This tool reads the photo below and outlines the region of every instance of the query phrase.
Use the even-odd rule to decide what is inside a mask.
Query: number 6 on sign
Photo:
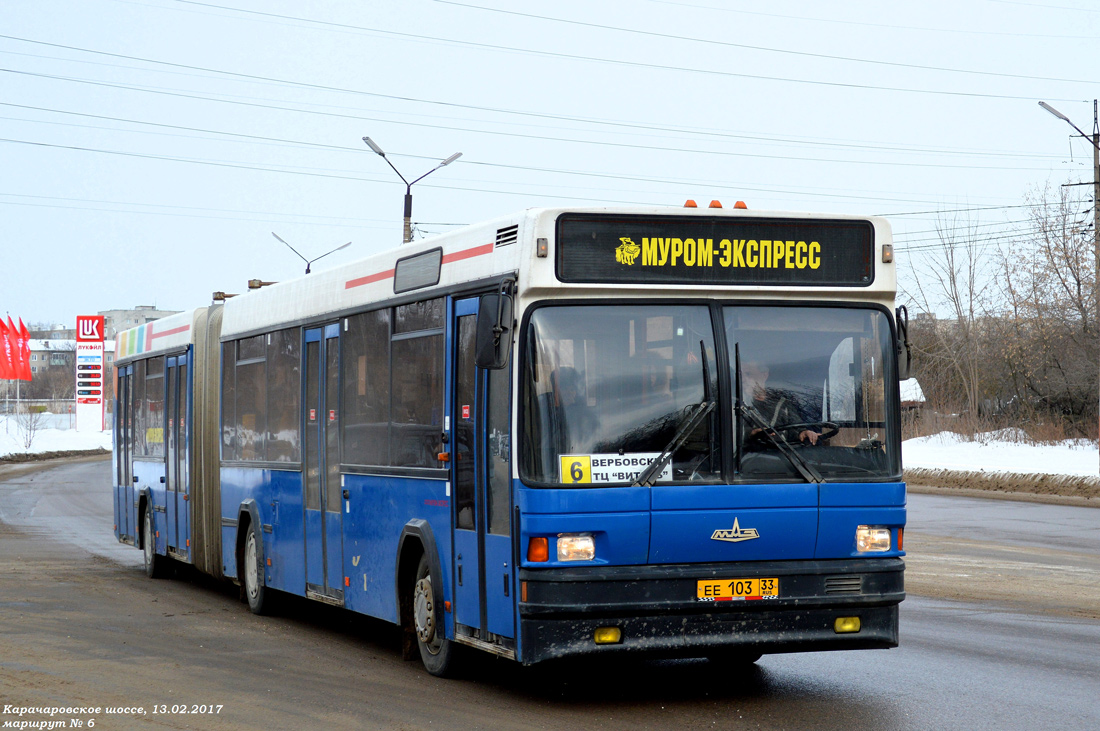
[[[585,455],[562,455],[560,458],[560,482],[568,484],[572,484],[591,483],[591,456]]]

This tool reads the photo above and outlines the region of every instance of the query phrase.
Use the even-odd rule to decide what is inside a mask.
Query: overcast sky
[[[414,186],[414,220],[424,235],[536,206],[615,204],[747,203],[751,209],[886,214],[894,227],[903,274],[934,240],[937,221],[959,217],[1002,244],[1021,223],[1029,190],[1092,178],[1092,147],[1036,104],[1043,99],[1092,133],[1092,99],[1100,95],[1100,5],[1093,0],[865,2],[674,0],[467,0],[292,1],[288,0],[3,0],[0,29],[0,308],[29,322],[73,323],[77,314],[144,304],[180,310],[208,304],[213,290],[243,291],[248,279],[282,280],[303,274],[303,262],[270,235],[274,230],[310,259],[350,240],[353,245],[317,263],[319,268],[352,261],[400,243],[403,183],[360,139],[369,134],[410,181],[456,151],[464,157]]]

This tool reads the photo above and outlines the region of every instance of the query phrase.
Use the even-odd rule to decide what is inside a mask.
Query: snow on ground
[[[942,432],[938,434],[904,441],[902,447],[903,466],[907,469],[918,468],[981,472],[1000,472],[1026,474],[1048,474],[1082,476],[1096,476],[1100,471],[1100,453],[1096,444],[1085,440],[1066,441],[1053,445],[1038,445],[1019,442],[1018,435],[1005,432],[978,435],[974,441],[968,441],[954,432]]]
[[[15,454],[78,450],[111,449],[112,434],[110,430],[99,432],[78,432],[71,428],[71,415],[56,415],[47,413],[42,415],[29,450],[25,446],[24,435],[18,425],[16,416],[0,415],[0,457]]]

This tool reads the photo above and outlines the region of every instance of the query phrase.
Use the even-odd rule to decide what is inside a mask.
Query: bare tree
[[[1029,225],[1008,250],[1000,254],[1000,278],[1006,302],[1006,317],[1012,334],[1005,340],[1004,361],[1018,401],[1032,409],[1071,421],[1081,434],[1095,434],[1098,342],[1094,238],[1080,214],[1085,202],[1075,189],[1063,186],[1054,191],[1048,186],[1029,195]]]
[[[918,362],[925,360],[921,372],[927,394],[942,406],[958,403],[970,414],[978,415],[988,371],[986,362],[989,356],[984,330],[989,326],[993,279],[987,254],[989,243],[980,237],[976,223],[956,217],[938,219],[936,227],[939,242],[923,266],[914,268],[915,288],[913,296],[917,308],[934,316],[924,319],[924,326],[915,329]],[[934,313],[946,313],[948,317],[939,319]]]
[[[41,407],[23,405],[17,412],[14,417],[18,433],[25,450],[29,451],[42,425],[44,415]]]

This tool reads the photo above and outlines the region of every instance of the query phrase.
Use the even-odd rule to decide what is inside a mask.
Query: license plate
[[[697,601],[733,601],[777,599],[779,595],[779,582],[777,578],[752,578],[750,579],[733,579],[701,580],[697,581]]]

